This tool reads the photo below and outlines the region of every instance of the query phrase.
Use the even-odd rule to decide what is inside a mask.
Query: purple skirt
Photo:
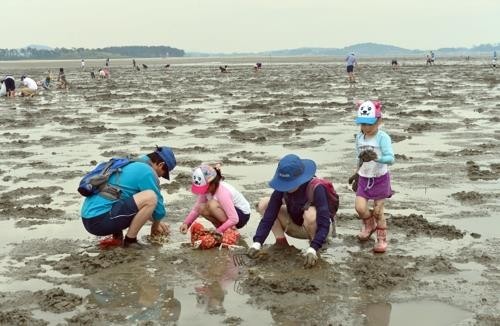
[[[378,200],[382,199],[389,198],[394,194],[391,187],[390,173],[386,173],[385,175],[378,177],[370,178],[359,176],[358,187],[356,195],[370,200]]]

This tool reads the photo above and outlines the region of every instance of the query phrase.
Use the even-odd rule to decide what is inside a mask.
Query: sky
[[[500,43],[500,0],[299,0],[145,0],[135,1],[113,0],[1,0],[0,21],[10,31],[2,33],[0,48],[18,48],[33,44],[47,45],[53,47],[79,47],[92,48],[128,45],[166,45],[189,51],[211,52],[254,52],[305,47],[323,47],[340,48],[359,43],[370,42],[394,45],[410,49],[430,50],[445,47],[468,47],[485,43]]]

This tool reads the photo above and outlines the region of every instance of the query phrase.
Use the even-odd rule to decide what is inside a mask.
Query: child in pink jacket
[[[220,170],[220,166],[211,166],[206,164],[202,164],[193,171],[191,191],[198,196],[196,202],[180,227],[180,232],[186,233],[189,228],[196,218],[201,215],[211,222],[216,227],[216,231],[221,234],[226,230],[233,227],[239,229],[246,225],[250,217],[250,205],[243,195],[231,185],[225,182]]]

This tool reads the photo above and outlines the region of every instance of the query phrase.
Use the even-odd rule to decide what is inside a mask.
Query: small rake
[[[247,264],[247,257],[246,253],[241,251],[235,252],[235,249],[245,249],[239,245],[238,248],[229,248],[230,250],[230,255],[234,265],[238,267],[241,266],[246,266]]]

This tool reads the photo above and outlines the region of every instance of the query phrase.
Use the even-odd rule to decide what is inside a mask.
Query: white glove
[[[314,266],[317,262],[318,259],[317,254],[315,249],[311,247],[309,247],[306,252],[305,256],[304,267],[306,268],[310,268]]]
[[[256,242],[254,242],[251,247],[257,250],[260,250],[262,246],[260,243]]]
[[[260,243],[254,242],[250,248],[248,249],[247,254],[250,258],[256,258],[258,257],[260,253],[261,245]]]

